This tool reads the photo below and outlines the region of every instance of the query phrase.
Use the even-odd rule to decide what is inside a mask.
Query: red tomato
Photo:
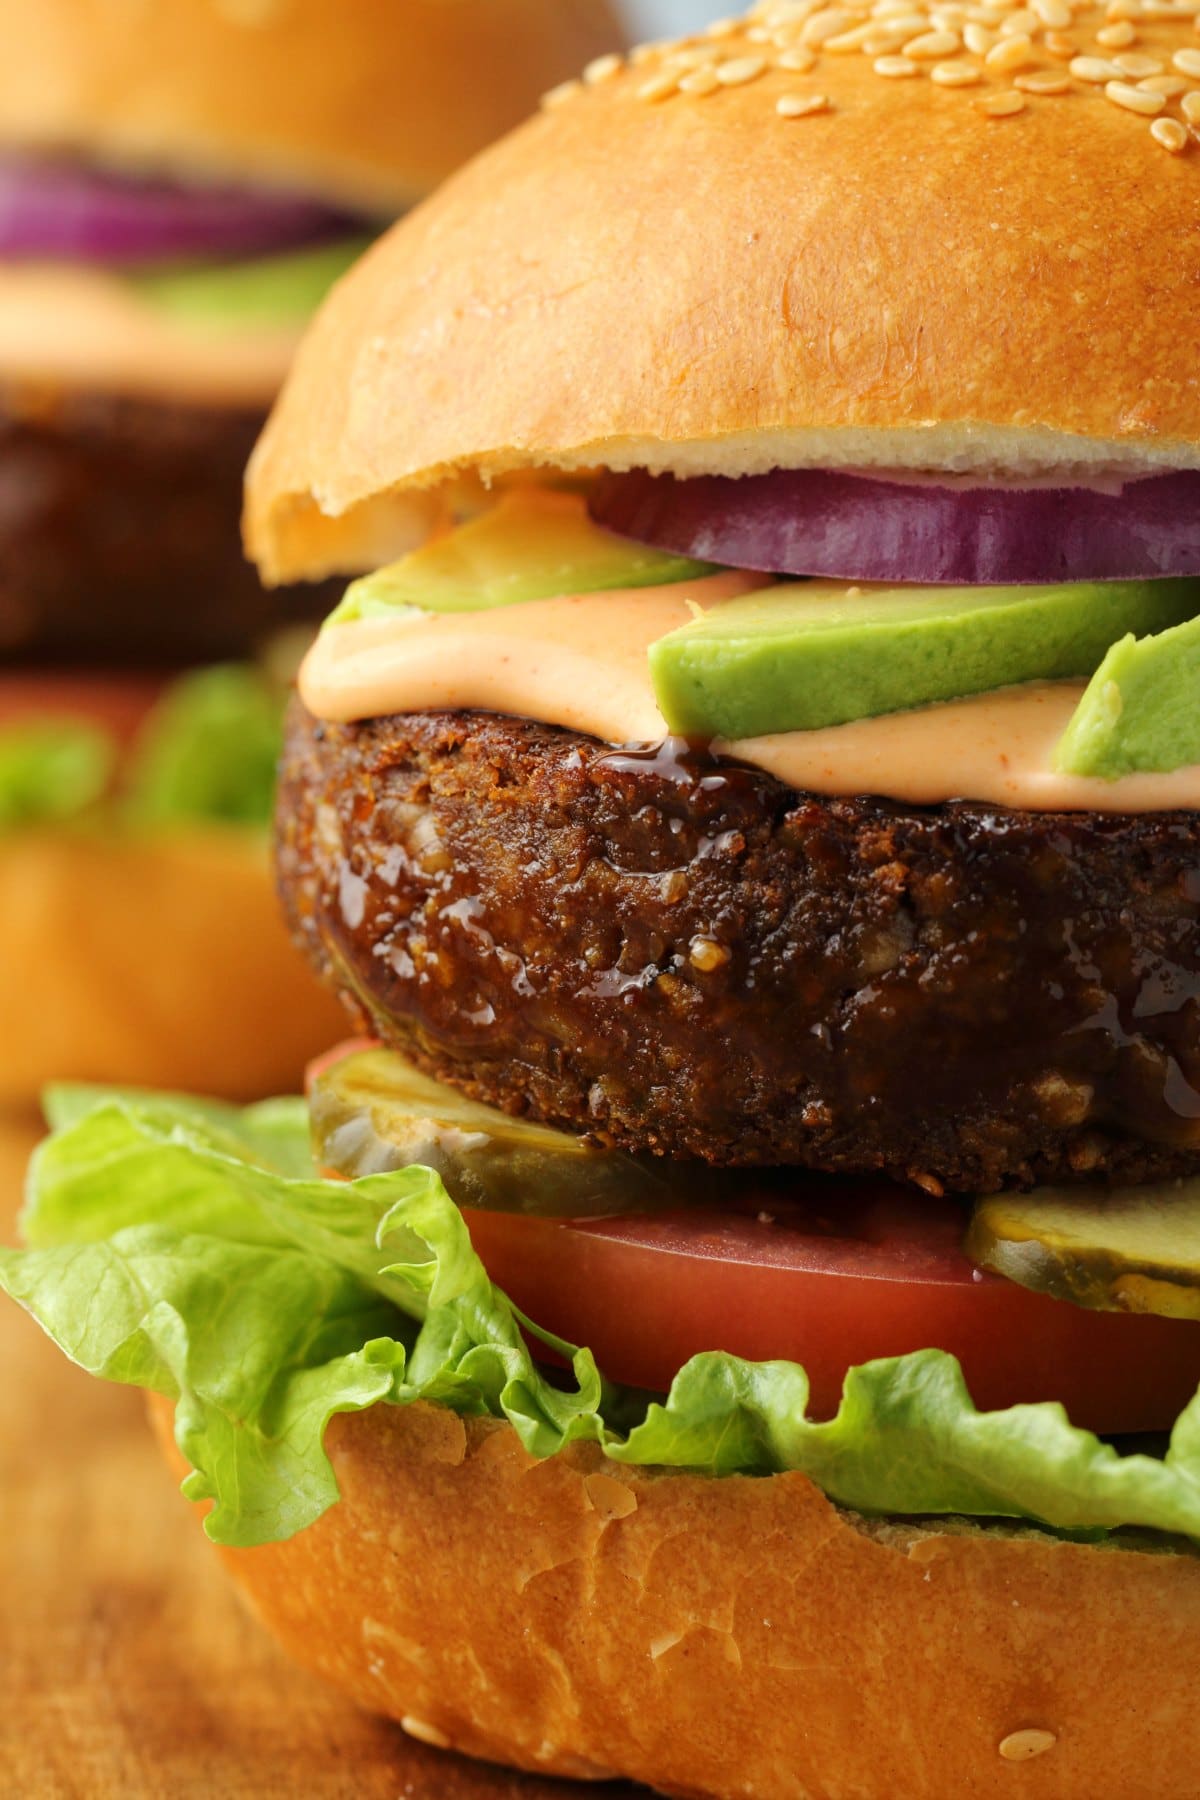
[[[110,733],[121,746],[129,743],[164,686],[163,678],[145,674],[75,672],[61,673],[33,669],[8,671],[0,676],[0,728],[46,720],[77,720],[93,723]]]
[[[1059,1400],[1076,1423],[1104,1433],[1159,1431],[1170,1426],[1200,1385],[1200,1323],[1093,1311],[1037,1294],[974,1267],[961,1251],[965,1209],[881,1182],[853,1184],[797,1175],[790,1187],[800,1198],[782,1198],[766,1184],[735,1211],[678,1212],[651,1218],[567,1222],[475,1211],[465,1213],[477,1249],[495,1282],[541,1327],[593,1350],[602,1371],[612,1379],[661,1392],[692,1353],[717,1348],[751,1359],[788,1359],[804,1365],[812,1383],[811,1414],[825,1418],[835,1411],[847,1368],[868,1360],[935,1346],[958,1356],[976,1405],[986,1410],[1025,1401]]]

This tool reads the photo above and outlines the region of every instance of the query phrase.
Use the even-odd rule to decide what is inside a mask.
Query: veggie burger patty
[[[601,1143],[734,1165],[790,1163],[837,1171],[883,1171],[933,1187],[971,1191],[1103,1175],[1138,1181],[1196,1168],[1200,1153],[1195,1122],[1176,1109],[1185,1083],[1200,1084],[1196,1019],[1200,837],[1194,815],[1045,814],[959,803],[929,808],[799,793],[764,773],[678,748],[639,754],[526,720],[483,714],[399,714],[350,725],[318,723],[296,703],[289,724],[280,811],[278,870],[294,934],[323,975],[340,988],[358,1023],[474,1097],[592,1135]]]

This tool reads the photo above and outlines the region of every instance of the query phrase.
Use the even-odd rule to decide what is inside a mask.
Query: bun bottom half
[[[297,1661],[424,1741],[545,1775],[629,1777],[672,1795],[792,1800],[1196,1800],[1200,1744],[1200,1557],[1134,1541],[1094,1548],[1013,1526],[867,1521],[836,1508],[802,1475],[711,1479],[676,1472],[621,1469],[588,1445],[536,1462],[509,1426],[422,1404],[334,1418],[326,1437],[343,1499],[315,1525],[287,1543],[221,1553],[255,1612]],[[178,1473],[167,1403],[152,1402],[156,1425]]]
[[[54,1079],[177,1089],[246,1100],[295,1089],[307,1061],[345,1031],[345,1016],[296,955],[278,915],[264,838],[236,827],[191,827],[178,831],[101,837],[64,829],[21,830],[0,839],[0,1108],[18,1110],[35,1107],[41,1088]]]

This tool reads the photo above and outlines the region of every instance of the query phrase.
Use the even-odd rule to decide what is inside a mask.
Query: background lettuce
[[[71,1359],[98,1375],[156,1390],[176,1400],[176,1439],[193,1469],[184,1492],[214,1502],[206,1528],[221,1543],[251,1544],[292,1536],[337,1499],[321,1437],[332,1413],[424,1399],[509,1420],[534,1455],[549,1455],[574,1438],[594,1439],[614,1461],[690,1468],[716,1476],[802,1470],[836,1500],[866,1512],[1025,1517],[1071,1532],[1134,1525],[1200,1537],[1200,1400],[1179,1418],[1166,1457],[1124,1456],[1072,1425],[1054,1403],[978,1414],[953,1359],[934,1349],[853,1369],[836,1419],[807,1420],[807,1378],[791,1363],[750,1364],[720,1353],[697,1356],[681,1370],[666,1401],[639,1405],[627,1430],[632,1397],[605,1387],[589,1354],[552,1341],[570,1368],[550,1379],[529,1353],[520,1318],[475,1257],[462,1217],[430,1170],[411,1169],[338,1184],[313,1174],[302,1101],[277,1101],[243,1111],[163,1096],[98,1096],[73,1088],[52,1098],[53,1133],[34,1158],[24,1225],[29,1249],[0,1252],[0,1285],[31,1312]]]
[[[275,771],[281,747],[286,688],[252,664],[221,664],[184,675],[170,685],[150,713],[123,763],[119,789],[113,790],[119,755],[114,741],[97,728],[68,719],[14,725],[0,731],[0,832],[30,826],[87,821],[104,805],[104,821],[147,826],[168,826],[192,820],[237,823],[265,829],[272,816]]]

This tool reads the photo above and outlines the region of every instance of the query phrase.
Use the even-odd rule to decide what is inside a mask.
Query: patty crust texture
[[[266,592],[243,557],[239,527],[244,469],[264,418],[254,409],[213,409],[78,392],[0,388],[0,662],[55,661],[61,663],[166,666],[242,655],[281,623],[322,617],[336,598],[331,585]]]
[[[472,1096],[624,1147],[732,1165],[798,1164],[845,1172],[874,1171],[966,1193],[1057,1178],[1146,1179],[1200,1168],[1200,820],[1194,815],[1035,814],[965,803],[926,808],[798,793],[766,774],[674,745],[619,751],[564,730],[488,714],[397,715],[350,726],[318,723],[296,702],[290,718],[276,842],[280,883],[295,936],[362,1025]]]

